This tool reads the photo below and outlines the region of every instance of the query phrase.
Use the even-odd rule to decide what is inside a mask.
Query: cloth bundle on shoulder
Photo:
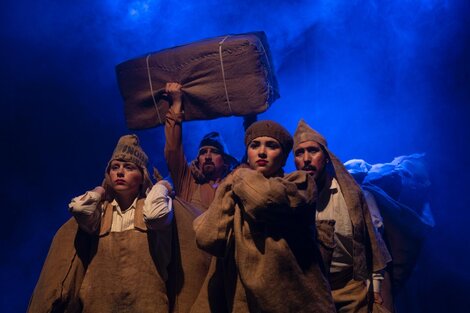
[[[266,36],[263,31],[243,34],[222,36],[199,41],[185,45],[163,50],[124,62],[116,66],[117,78],[121,94],[124,100],[127,125],[130,129],[142,129],[155,127],[164,123],[169,104],[168,99],[162,95],[166,82],[177,82],[183,85],[184,120],[206,120],[224,116],[240,116],[264,112],[279,96],[278,85]]]

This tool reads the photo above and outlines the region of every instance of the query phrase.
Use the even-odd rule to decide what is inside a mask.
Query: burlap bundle
[[[168,99],[162,93],[167,82],[177,82],[183,85],[184,120],[204,120],[233,115],[240,116],[264,112],[279,96],[278,85],[275,75],[268,43],[264,31],[244,34],[223,36],[199,41],[185,45],[163,50],[124,62],[116,66],[118,84],[124,101],[127,126],[131,129],[142,129],[154,127],[163,124],[169,107]]]

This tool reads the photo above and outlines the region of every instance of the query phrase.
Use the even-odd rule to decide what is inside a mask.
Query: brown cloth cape
[[[67,222],[60,227],[53,239],[38,281],[30,300],[27,312],[32,313],[64,312],[81,312],[81,305],[78,298],[78,293],[89,261],[92,243],[94,238],[80,229],[74,218],[70,218]]]
[[[362,280],[371,279],[372,273],[377,272],[384,269],[391,260],[390,255],[384,242],[373,225],[367,203],[361,189],[339,159],[326,147],[324,147],[328,154],[332,163],[334,170],[334,174],[337,180],[348,208],[353,228],[353,279],[358,280]]]
[[[154,312],[157,306],[159,312],[168,312],[168,301],[166,293],[166,287],[157,265],[154,245],[156,233],[146,231],[142,210],[144,199],[139,199],[137,203],[135,215],[135,229],[118,233],[110,233],[112,217],[112,208],[109,203],[101,220],[100,238],[96,235],[89,235],[80,230],[76,221],[72,218],[63,225],[55,235],[35,289],[29,303],[28,312],[84,312],[83,303],[92,305],[88,310],[104,312],[108,311],[133,312],[137,310],[141,312]],[[105,255],[101,254],[102,249],[116,253],[112,255]],[[127,251],[121,247],[129,247],[132,255]],[[92,292],[101,289],[102,294]],[[97,279],[88,280],[90,275]],[[130,288],[133,292],[127,295]],[[119,304],[116,299],[122,300]],[[141,275],[145,276],[143,281]],[[120,261],[124,262],[125,267]]]
[[[194,161],[189,166],[183,150],[182,141],[182,114],[176,114],[170,109],[166,115],[165,134],[166,138],[165,149],[165,156],[170,174],[172,178],[176,195],[174,203],[173,253],[168,283],[169,294],[172,312],[189,312],[199,293],[206,277],[210,262],[209,255],[197,247],[194,232],[192,225],[194,219],[205,211],[212,201],[216,192],[216,187],[207,182],[204,176],[199,170]]]
[[[203,211],[176,196],[173,202],[174,221],[173,226],[173,237],[172,260],[169,266],[168,295],[170,300],[171,312],[190,312],[191,308],[196,300],[208,271],[210,260],[210,255],[198,248],[196,244],[195,235],[192,225],[195,218],[200,215]]]
[[[215,199],[207,211],[194,221],[197,242],[200,247],[214,256],[204,287],[192,312],[336,312],[327,280],[322,270],[322,260],[315,241],[314,212],[314,201],[316,197],[316,187],[314,181],[306,172],[298,171],[283,177],[266,178],[260,173],[251,169],[241,168],[230,174],[218,188]]]

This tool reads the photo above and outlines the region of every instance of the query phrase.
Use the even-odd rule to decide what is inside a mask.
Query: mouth
[[[309,165],[305,166],[301,169],[304,171],[306,171],[310,173],[311,174],[312,174],[316,171],[316,167]]]
[[[265,166],[269,163],[268,162],[267,160],[257,160],[256,163],[257,165],[261,166]]]
[[[127,182],[125,180],[121,179],[117,179],[116,181],[115,179],[115,184],[118,185],[124,184]]]

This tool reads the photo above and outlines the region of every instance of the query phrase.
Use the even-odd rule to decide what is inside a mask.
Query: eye
[[[302,155],[303,153],[304,155],[304,150],[303,149],[299,149],[295,151],[295,156],[297,157]]]
[[[258,148],[260,145],[261,144],[257,141],[253,141],[249,144],[249,148],[254,149]]]
[[[119,165],[113,164],[115,165],[111,165],[110,169],[114,171],[118,170],[119,169]]]
[[[274,141],[268,141],[266,144],[267,147],[271,149],[278,149],[280,148],[280,144]]]
[[[199,151],[199,155],[202,155],[207,153],[207,150],[206,149],[202,149],[200,150]]]
[[[135,170],[138,168],[133,164],[125,164],[125,169],[130,170]]]
[[[308,150],[307,151],[310,153],[316,153],[320,151],[320,148],[318,147],[310,147],[306,149]]]
[[[219,154],[220,155],[221,154],[220,150],[216,149],[212,149],[211,152],[214,154]]]

